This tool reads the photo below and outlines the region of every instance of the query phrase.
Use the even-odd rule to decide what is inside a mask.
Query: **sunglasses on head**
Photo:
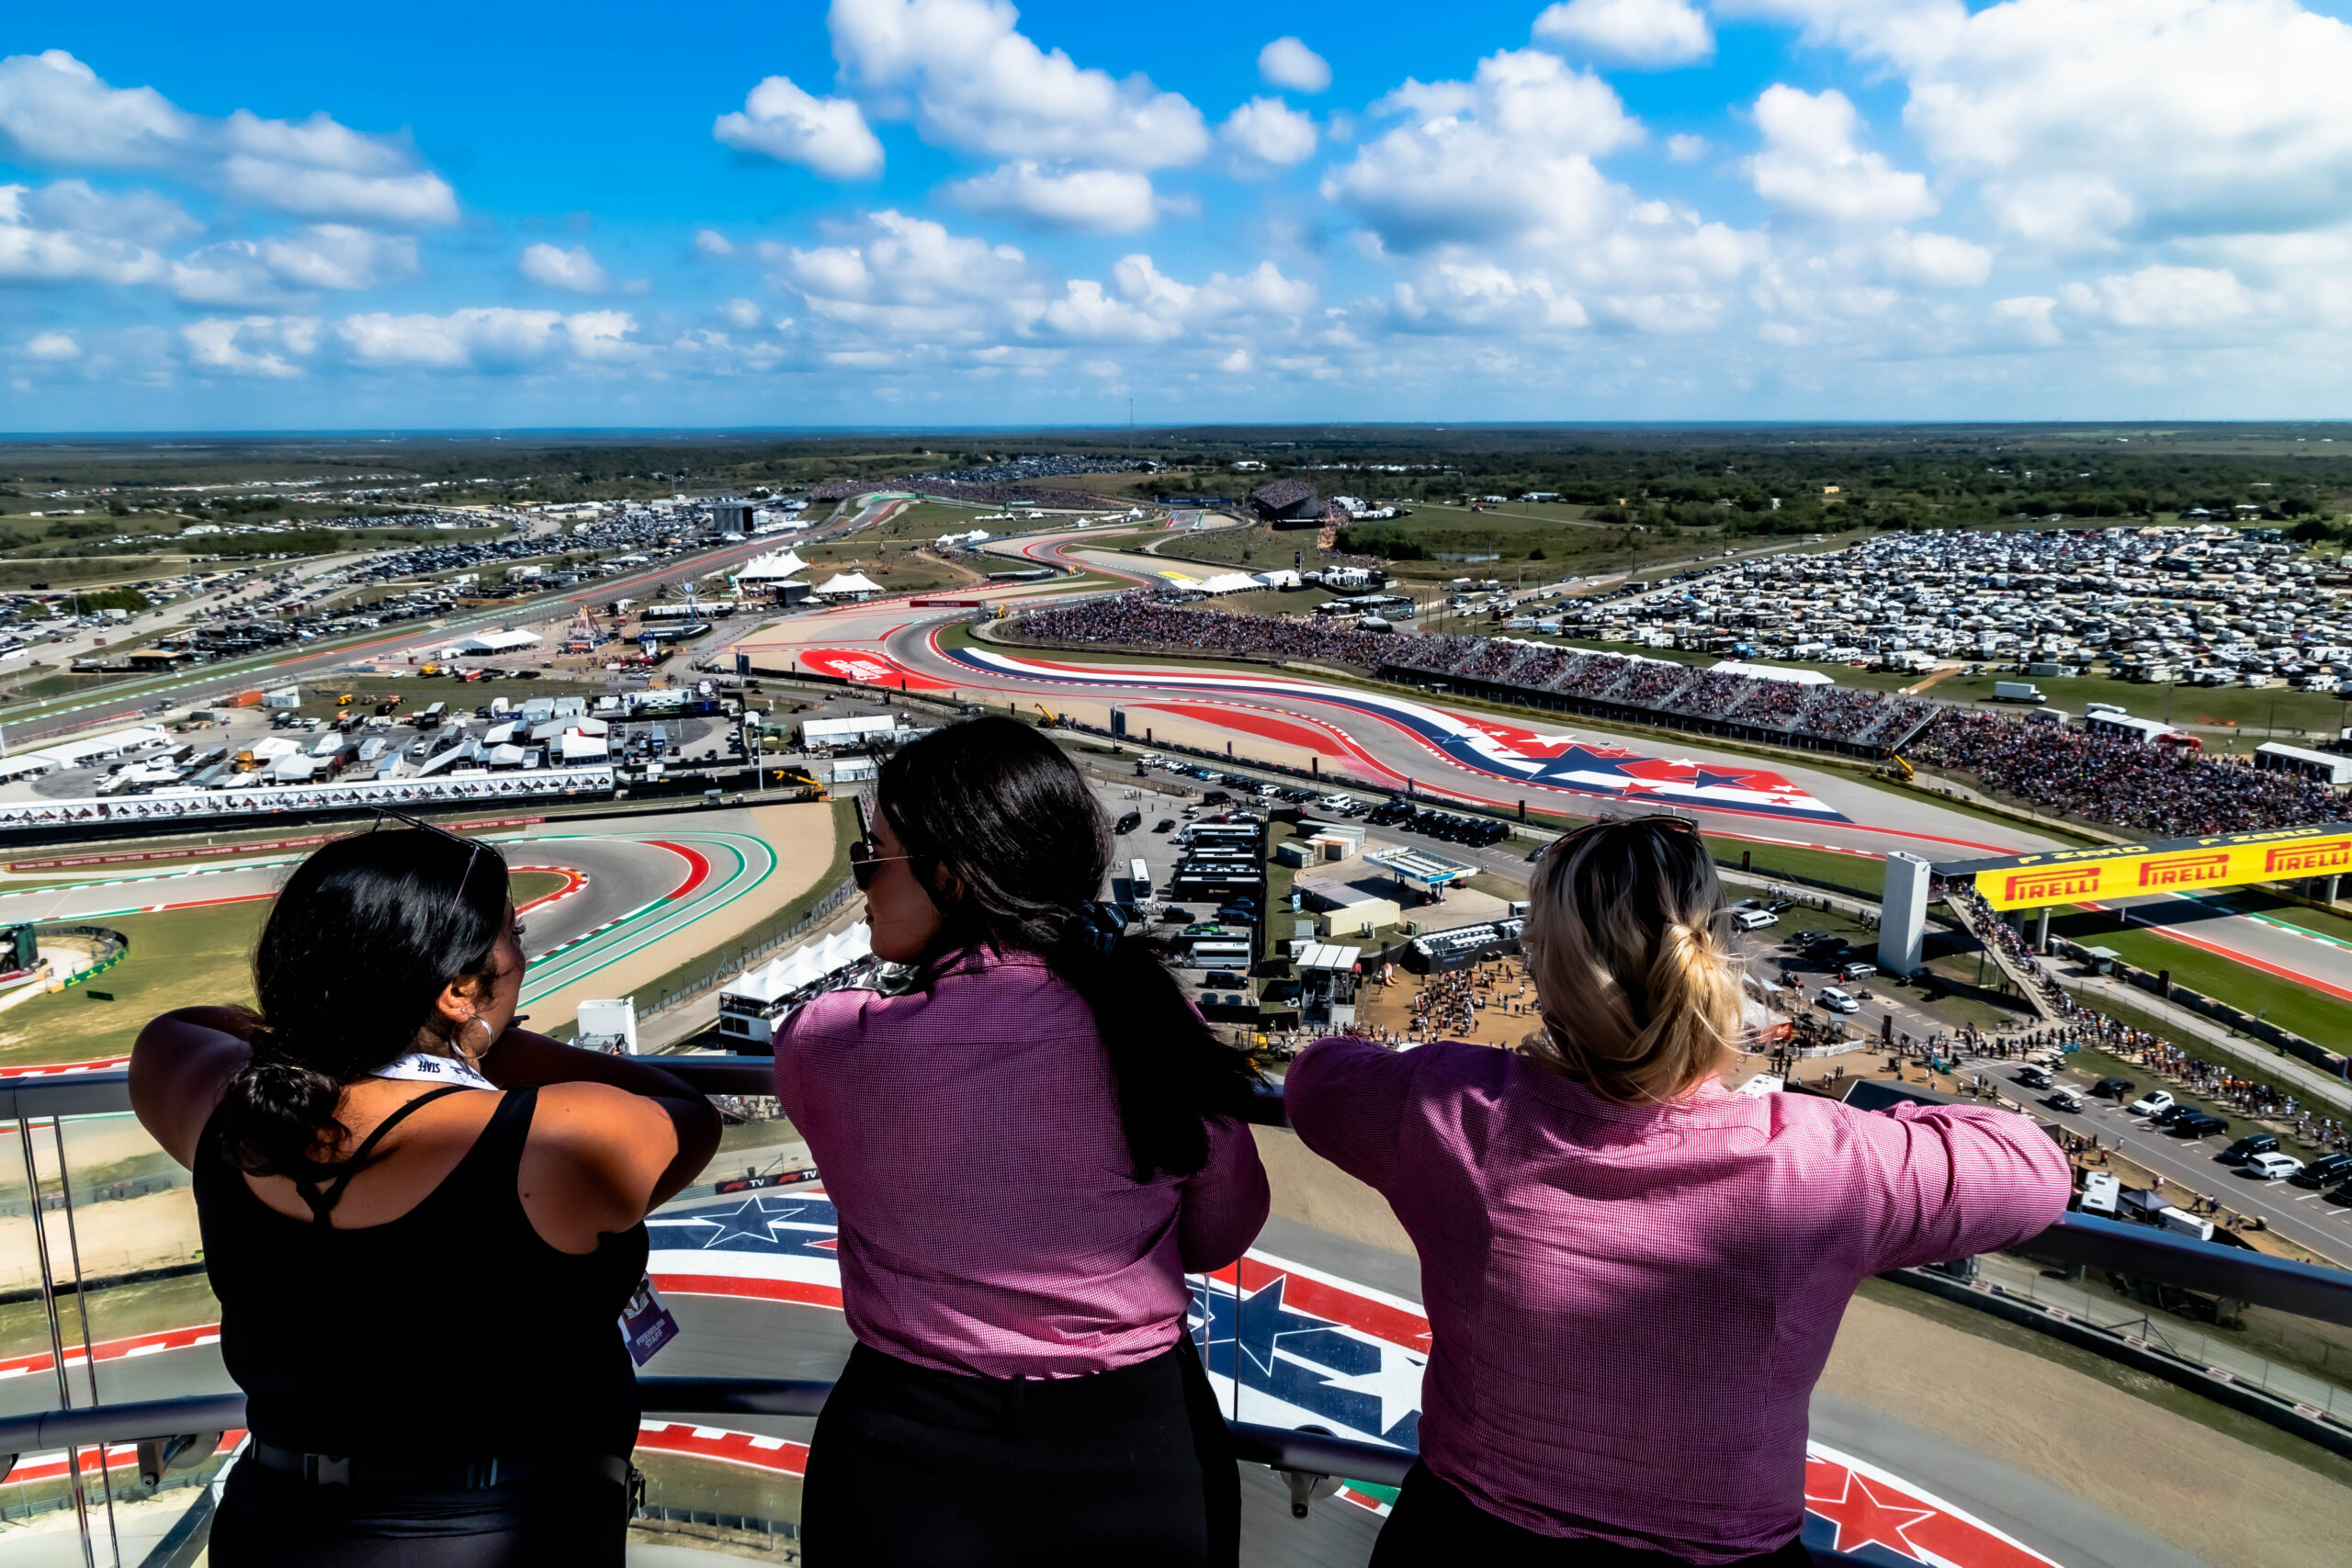
[[[370,829],[371,833],[381,828],[385,819],[389,818],[409,828],[433,834],[465,847],[469,853],[453,900],[461,902],[470,877],[471,871],[482,847],[479,840],[470,840],[442,828],[390,808],[379,807]]]
[[[861,839],[852,842],[848,851],[851,874],[855,886],[861,891],[869,890],[882,865],[893,861],[908,861],[913,857],[907,855],[881,855],[875,852],[875,847],[870,840]]]

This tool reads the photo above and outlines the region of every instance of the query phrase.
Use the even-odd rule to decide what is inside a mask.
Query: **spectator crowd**
[[[2258,770],[2235,759],[2001,716],[1949,709],[1905,755],[1916,765],[1970,774],[1990,792],[2028,800],[2041,810],[2117,826],[2154,837],[2180,837],[2256,830],[2335,820],[2343,807],[2326,785],[2296,774]]]

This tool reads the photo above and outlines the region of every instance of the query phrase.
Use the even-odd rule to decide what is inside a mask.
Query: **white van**
[[[1735,922],[1742,931],[1750,931],[1779,924],[1779,916],[1771,911],[1757,908],[1737,910],[1735,914]]]
[[[2164,1229],[2190,1236],[2200,1241],[2211,1242],[2215,1228],[2211,1221],[2194,1216],[2175,1206],[2165,1205],[2153,1216]]]
[[[2120,1186],[2119,1179],[2109,1172],[2094,1171],[2086,1174],[2076,1202],[2078,1212],[2111,1219],[2119,1217],[2118,1206]]]

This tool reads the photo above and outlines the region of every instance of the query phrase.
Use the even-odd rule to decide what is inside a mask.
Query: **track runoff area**
[[[953,604],[893,603],[821,612],[766,626],[730,646],[760,668],[797,667],[872,686],[1073,713],[1101,724],[1118,705],[1136,732],[1365,777],[1432,797],[1585,812],[1611,800],[1672,806],[1724,836],[1873,857],[1899,850],[1939,863],[2058,849],[2024,833],[1869,788],[1840,774],[1664,742],[1555,731],[1327,682],[1203,664],[1075,660],[946,643],[940,633],[970,615],[970,601],[1051,596],[1052,583],[956,594]],[[788,862],[793,843],[824,839],[769,816],[815,807],[598,821],[482,823],[517,869],[554,871],[563,881],[524,910],[533,963],[524,998],[536,1023],[555,1022],[583,997],[628,994],[822,874]],[[1281,1219],[1237,1267],[1194,1281],[1190,1326],[1227,1410],[1245,1421],[1319,1427],[1370,1442],[1411,1446],[1430,1335],[1408,1258]],[[1973,1567],[2082,1562],[2071,1542],[2140,1541],[2162,1562],[2170,1549],[2040,1480],[1928,1430],[1820,1395],[1805,1474],[1807,1543],[1894,1561]],[[652,1271],[685,1330],[652,1370],[672,1375],[832,1376],[846,1357],[834,1213],[820,1181],[746,1191],[696,1188],[652,1220]],[[65,921],[267,898],[310,843],[278,840],[236,852],[23,869],[47,886],[0,896],[0,922]],[[68,1371],[110,1401],[226,1389],[213,1323],[199,1321],[68,1351]],[[1385,1488],[1345,1482],[1299,1527],[1277,1477],[1250,1474],[1250,1532],[1281,1561],[1362,1561],[1390,1500]],[[789,1481],[805,1466],[808,1423],[745,1417],[730,1427],[647,1421],[641,1449]],[[1152,558],[1085,548],[1082,534],[1009,541],[1012,551],[1142,581],[1166,568]],[[55,1363],[38,1350],[0,1363],[0,1412],[47,1408],[53,1395]],[[128,1470],[136,1455],[127,1448],[103,1461]]]

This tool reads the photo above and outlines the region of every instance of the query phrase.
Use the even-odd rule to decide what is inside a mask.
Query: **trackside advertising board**
[[[1939,865],[1936,870],[1947,879],[1969,879],[1991,908],[2004,910],[2173,893],[2194,893],[2260,882],[2294,880],[2352,873],[2352,822],[2043,853]]]

